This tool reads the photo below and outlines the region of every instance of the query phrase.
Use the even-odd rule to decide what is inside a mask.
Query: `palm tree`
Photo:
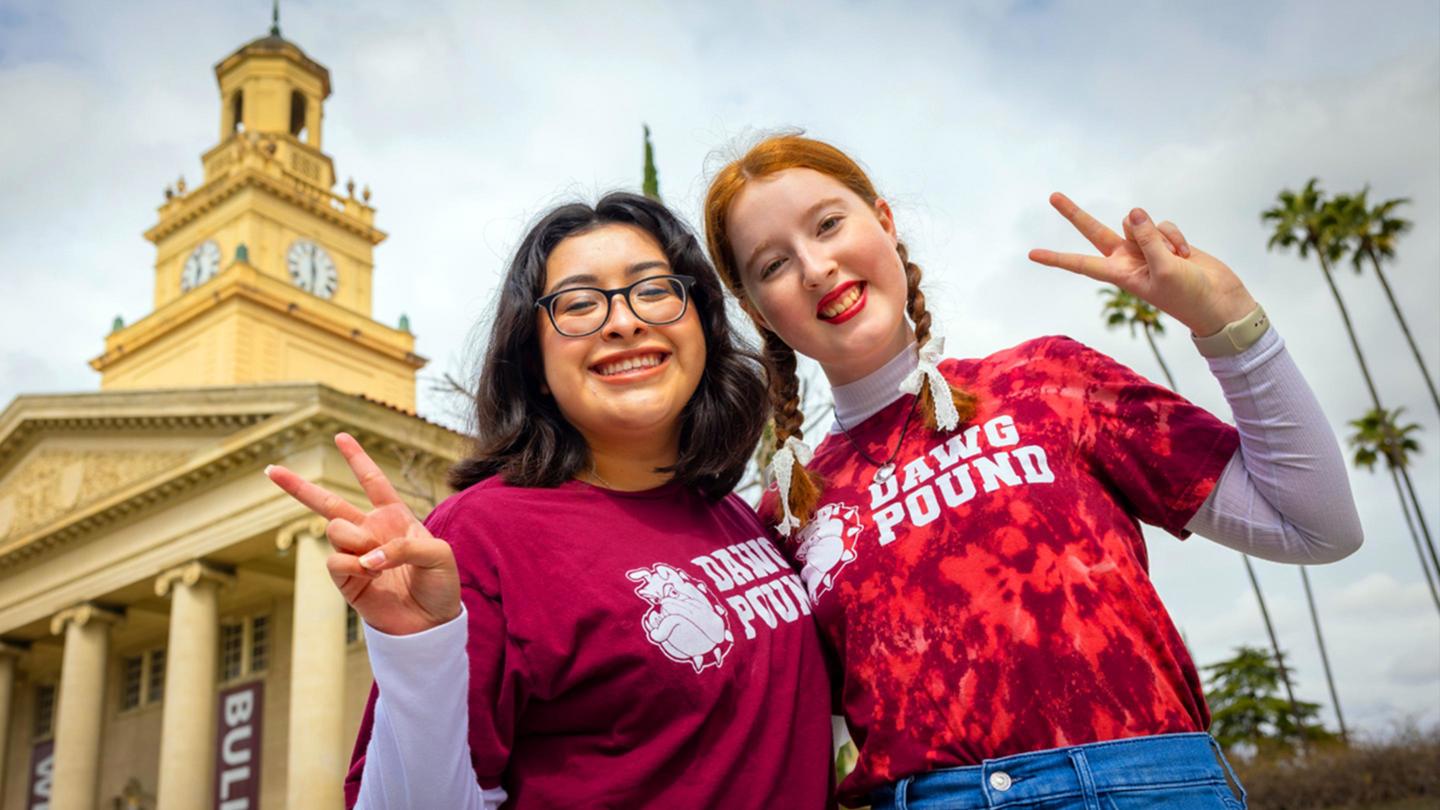
[[[1262,212],[1262,220],[1275,225],[1266,249],[1296,247],[1301,258],[1306,258],[1314,252],[1339,311],[1368,390],[1376,408],[1380,407],[1380,398],[1343,299],[1333,279],[1332,264],[1344,258],[1348,251],[1343,224],[1338,220],[1334,209],[1325,205],[1323,192],[1317,188],[1318,180],[1312,177],[1299,193],[1284,189],[1278,194],[1279,205]]]
[[[1368,259],[1392,309],[1420,370],[1436,409],[1440,413],[1440,394],[1424,362],[1423,357],[1402,313],[1397,300],[1382,267],[1382,261],[1394,261],[1397,238],[1410,229],[1413,223],[1391,214],[1397,207],[1410,202],[1403,198],[1387,200],[1371,208],[1367,206],[1368,187],[1356,195],[1338,195],[1333,202],[1334,215],[1340,224],[1342,237],[1353,241],[1352,266],[1357,274],[1363,273],[1363,262]]]
[[[1178,387],[1153,338],[1153,334],[1164,334],[1164,327],[1160,311],[1141,298],[1112,285],[1098,292],[1104,300],[1102,311],[1108,328],[1128,327],[1133,338],[1139,326],[1171,389],[1178,392]],[[1260,584],[1249,556],[1242,553],[1241,556],[1264,623],[1281,681],[1285,688],[1294,719],[1298,725],[1300,716],[1300,704],[1296,702],[1292,684]]]
[[[1384,412],[1380,396],[1362,350],[1352,321],[1333,277],[1332,266],[1352,251],[1347,241],[1358,231],[1354,223],[1359,218],[1350,212],[1355,206],[1354,202],[1327,203],[1315,177],[1311,178],[1299,193],[1286,189],[1278,194],[1278,205],[1262,212],[1262,220],[1274,226],[1266,249],[1296,248],[1302,259],[1314,252],[1327,285],[1335,301],[1375,411]],[[1407,469],[1401,466],[1396,470],[1406,485],[1411,507],[1406,514],[1413,510],[1433,558],[1435,550]],[[1383,212],[1390,221],[1388,235],[1376,241],[1376,251],[1380,243],[1387,245],[1393,254],[1393,238],[1407,226],[1395,223],[1389,216],[1392,205]],[[1320,631],[1312,600],[1311,607],[1318,640]],[[1302,568],[1308,599],[1310,595],[1308,576]],[[1330,680],[1328,664],[1325,675]],[[1322,662],[1325,655],[1322,642]]]
[[[1419,454],[1420,444],[1411,434],[1420,428],[1417,424],[1400,425],[1398,421],[1403,408],[1396,408],[1393,412],[1374,408],[1361,418],[1350,422],[1355,431],[1349,439],[1351,446],[1355,448],[1354,461],[1357,466],[1373,471],[1377,461],[1383,459],[1395,485],[1421,566],[1438,611],[1440,610],[1440,560],[1433,543],[1429,543],[1428,528],[1423,521],[1423,515],[1419,515],[1420,525],[1426,529],[1426,545],[1430,554],[1428,562],[1406,502],[1405,491],[1402,491],[1400,473],[1404,472],[1406,487],[1413,500],[1414,492],[1408,476],[1408,464],[1411,454]]]
[[[1104,300],[1102,313],[1106,318],[1106,326],[1112,329],[1127,325],[1133,338],[1136,333],[1136,326],[1140,327],[1146,341],[1172,390],[1177,390],[1173,377],[1153,339],[1153,335],[1165,333],[1159,310],[1142,299],[1114,286],[1098,291]]]
[[[1348,733],[1334,681],[1333,674],[1324,640],[1312,590],[1306,567],[1301,565],[1300,570],[1303,587],[1311,617],[1322,665],[1335,712],[1341,740],[1348,742]]]
[[[1339,235],[1355,242],[1351,265],[1360,273],[1363,259],[1369,259],[1416,360],[1436,407],[1440,412],[1440,398],[1382,268],[1382,260],[1393,260],[1397,238],[1411,228],[1411,223],[1391,213],[1400,205],[1409,203],[1403,198],[1387,200],[1370,209],[1367,205],[1368,187],[1356,195],[1339,195],[1333,202],[1330,218],[1336,222]],[[1398,492],[1402,489],[1409,497],[1408,506],[1402,495],[1401,504],[1414,541],[1417,523],[1434,567],[1435,588],[1440,588],[1440,560],[1408,471],[1408,451],[1418,452],[1418,443],[1408,437],[1409,433],[1420,428],[1413,424],[1400,429],[1393,421],[1404,408],[1398,408],[1388,415],[1376,398],[1374,409],[1361,419],[1351,423],[1364,434],[1362,441],[1368,441],[1383,452]],[[1356,454],[1356,464],[1371,469],[1377,457],[1369,457],[1368,463],[1361,459],[1366,457],[1363,446]],[[1430,585],[1432,575],[1422,556],[1422,568]]]
[[[1318,180],[1312,178],[1299,193],[1283,189],[1278,196],[1279,205],[1262,213],[1262,220],[1275,225],[1267,247],[1271,249],[1296,247],[1302,259],[1314,252],[1336,303],[1372,401],[1372,413],[1386,413],[1361,349],[1350,317],[1334,281],[1330,266],[1348,253],[1347,238],[1358,230],[1352,223],[1359,216],[1345,213],[1363,205],[1354,201],[1326,204],[1323,193],[1317,188]],[[1407,517],[1413,512],[1432,560],[1436,558],[1436,550],[1406,466],[1394,466],[1394,470],[1409,497],[1409,509],[1401,502]],[[1376,252],[1387,249],[1393,254],[1394,238],[1406,229],[1407,223],[1390,216],[1390,212],[1401,201],[1392,201],[1376,208],[1380,211],[1376,218],[1388,222],[1379,226],[1380,235],[1371,240]]]

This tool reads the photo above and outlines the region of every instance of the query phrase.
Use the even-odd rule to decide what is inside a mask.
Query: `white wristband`
[[[1217,333],[1204,337],[1192,335],[1192,339],[1196,347],[1202,355],[1208,358],[1224,357],[1237,355],[1254,345],[1270,326],[1270,322],[1262,307],[1257,303],[1255,307],[1248,315],[1241,319],[1228,324]]]

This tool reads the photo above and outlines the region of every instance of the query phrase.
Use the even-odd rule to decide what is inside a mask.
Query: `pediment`
[[[462,454],[466,439],[453,431],[390,406],[315,383],[278,383],[246,386],[52,395],[22,395],[0,413],[0,570],[95,533],[120,520],[183,502],[190,492],[239,470],[258,469],[265,462],[312,443],[327,444],[336,431],[344,430],[361,440],[378,459],[396,453],[410,460],[401,465],[451,464]]]
[[[89,436],[79,440],[67,437],[40,440],[0,481],[0,540],[21,535],[86,505],[182,465],[200,449],[213,443],[163,437],[116,437],[107,442],[104,437]]]
[[[249,388],[114,392],[75,395],[21,396],[0,415],[0,544],[56,522],[147,481],[163,481],[171,473],[222,451],[227,438],[281,413],[304,407],[315,386],[281,386]]]

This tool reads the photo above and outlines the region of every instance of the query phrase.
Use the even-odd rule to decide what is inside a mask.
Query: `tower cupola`
[[[331,93],[329,70],[310,58],[296,45],[281,36],[277,18],[267,35],[247,43],[215,66],[222,103],[220,140],[224,140],[236,133],[249,132],[272,135],[288,135],[318,151],[322,148],[323,103]]]
[[[386,238],[376,226],[368,185],[357,198],[353,180],[336,193],[333,161],[321,148],[322,106],[331,92],[329,71],[279,34],[278,11],[268,34],[243,45],[214,66],[222,103],[220,140],[202,154],[203,183],[168,186],[155,223],[144,235],[156,246],[154,310],[130,325],[119,324],[106,336],[104,353],[91,361],[104,389],[135,389],[319,381],[343,391],[360,393],[409,411],[415,407],[415,373],[426,361],[414,353],[415,335],[372,319],[373,248]]]

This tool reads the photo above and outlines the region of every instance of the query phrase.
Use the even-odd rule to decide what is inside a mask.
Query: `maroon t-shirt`
[[[714,503],[675,483],[638,493],[613,492],[573,481],[552,489],[512,487],[493,477],[447,499],[424,522],[455,550],[468,617],[469,743],[476,777],[483,787],[504,786],[512,808],[761,807],[825,808],[833,781],[828,676],[804,586],[772,545],[751,508],[733,495]],[[346,784],[347,801],[352,807],[360,789],[376,694],[372,688]]]
[[[1181,536],[1238,446],[1237,433],[1212,415],[1069,338],[1040,338],[979,360],[944,361],[941,373],[979,399],[975,418],[951,435],[927,430],[915,413],[896,458],[894,476],[881,481],[843,433],[824,438],[808,468],[825,478],[826,488],[814,520],[783,544],[811,594],[818,623],[843,672],[836,696],[859,750],[858,765],[841,786],[841,801],[862,802],[869,790],[902,777],[1024,752],[1133,736],[1205,730],[1210,720],[1195,667],[1150,581],[1140,520]],[[905,395],[849,432],[871,458],[884,461],[895,448],[914,398]],[[774,515],[774,491],[763,499],[760,514]]]

